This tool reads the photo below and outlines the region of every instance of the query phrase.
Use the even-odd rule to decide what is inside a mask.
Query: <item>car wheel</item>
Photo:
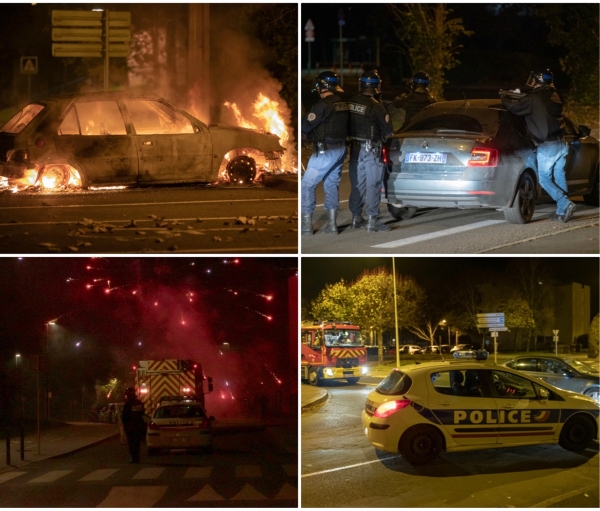
[[[588,417],[580,414],[569,419],[563,427],[559,439],[559,445],[567,450],[577,452],[585,450],[591,443],[595,435],[594,425]]]
[[[389,213],[397,220],[406,220],[411,219],[415,214],[418,208],[414,207],[399,207],[391,204],[387,204],[387,208]]]
[[[588,396],[595,400],[595,401],[600,403],[600,387],[589,387],[591,388],[586,389],[584,393],[584,395]]]
[[[226,168],[227,176],[232,183],[245,184],[253,182],[256,176],[256,165],[254,159],[248,156],[243,155],[235,157],[227,164]]]
[[[319,377],[318,370],[316,369],[311,369],[309,373],[309,383],[314,386],[318,386],[321,382],[321,378]]]
[[[431,426],[419,426],[410,427],[401,437],[399,443],[399,450],[403,458],[412,465],[419,465],[428,463],[434,460],[440,453],[442,449],[442,438],[440,432],[435,428]]]
[[[600,192],[599,179],[599,170],[597,167],[595,174],[593,185],[589,194],[583,195],[584,201],[585,204],[598,207],[599,205]]]
[[[347,382],[352,385],[357,383],[359,379],[360,378],[353,377],[351,378],[346,378]]]
[[[503,210],[505,218],[508,222],[515,224],[525,224],[529,222],[533,216],[535,208],[536,194],[536,189],[534,181],[530,174],[526,173],[520,177],[512,207],[508,207]]]
[[[44,187],[50,189],[62,186],[67,186],[70,179],[70,168],[66,165],[47,165],[42,169],[38,178]]]

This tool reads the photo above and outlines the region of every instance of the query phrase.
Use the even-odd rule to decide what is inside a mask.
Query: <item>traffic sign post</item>
[[[20,66],[20,70],[21,74],[27,74],[27,79],[28,101],[32,100],[31,99],[31,75],[37,74],[38,70],[38,60],[37,56],[25,56],[21,57]]]
[[[496,365],[497,361],[497,342],[498,332],[496,331],[491,331],[491,336],[493,337],[494,341],[494,362]]]
[[[555,344],[555,355],[558,355],[558,350],[557,350],[559,339],[558,335],[559,331],[560,330],[553,330],[554,337],[553,335],[553,340]]]
[[[305,28],[305,42],[307,42],[308,50],[308,60],[307,69],[310,74],[311,68],[311,43],[315,41],[314,32],[315,27],[311,19],[308,19],[306,24],[304,28]]]
[[[129,43],[131,38],[130,28],[131,12],[109,11],[80,11],[52,10],[52,17],[52,55],[56,57],[104,57],[104,91],[108,90],[109,62],[109,57],[127,57],[130,53]]]

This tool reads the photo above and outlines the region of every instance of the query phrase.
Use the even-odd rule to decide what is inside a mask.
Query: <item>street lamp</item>
[[[49,329],[50,325],[55,325],[56,318],[51,320],[46,323],[46,385],[46,393],[45,412],[46,420],[50,419],[49,418],[50,399],[51,393],[49,387],[49,370],[50,366],[49,355]]]
[[[15,353],[15,365],[17,368],[18,364],[18,361],[21,356],[18,352],[16,355]]]

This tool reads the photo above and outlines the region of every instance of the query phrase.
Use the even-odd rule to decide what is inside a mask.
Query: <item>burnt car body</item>
[[[498,99],[448,101],[432,104],[414,116],[411,122],[387,141],[388,175],[385,180],[385,201],[391,214],[397,219],[411,218],[418,208],[494,208],[503,212],[507,221],[520,224],[530,222],[537,202],[548,198],[539,185],[536,158],[536,147],[529,136],[523,119],[508,113]],[[598,141],[590,135],[589,128],[576,125],[566,117],[565,138],[570,147],[565,168],[570,196],[584,196],[585,203],[597,206],[599,198],[598,185]]]
[[[73,175],[78,174],[82,187],[99,186],[123,186],[179,183],[216,182],[220,174],[235,170],[239,173],[236,161],[246,167],[258,157],[267,160],[279,158],[283,150],[276,135],[232,126],[207,125],[160,97],[132,92],[100,92],[56,97],[30,103],[0,128],[0,175],[10,179],[23,179],[34,170],[34,179],[38,182],[49,177],[59,185],[67,185]]]

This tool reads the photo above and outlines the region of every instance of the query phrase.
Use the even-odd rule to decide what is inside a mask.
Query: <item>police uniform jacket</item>
[[[502,103],[508,111],[516,115],[523,116],[527,126],[530,136],[538,143],[555,140],[562,138],[565,125],[562,113],[562,103],[553,86],[543,86],[531,91],[515,102],[505,97],[502,97]]]
[[[303,134],[307,136],[308,140],[312,142],[339,143],[345,143],[347,135],[348,125],[348,105],[340,96],[333,94],[319,100],[311,109],[308,115],[302,119],[301,130]]]
[[[364,94],[358,94],[351,99],[348,103],[350,114],[349,136],[354,139],[361,140],[369,140],[375,142],[381,142],[393,134],[393,128],[388,113],[382,103],[370,95]]]
[[[121,418],[126,433],[139,433],[143,431],[144,418],[145,412],[144,404],[139,399],[135,398],[136,399],[130,399],[126,401],[123,407]]]
[[[409,94],[398,97],[391,104],[396,108],[405,110],[406,113],[404,122],[405,126],[411,118],[417,113],[427,106],[436,102],[435,98],[428,92],[413,91]]]

